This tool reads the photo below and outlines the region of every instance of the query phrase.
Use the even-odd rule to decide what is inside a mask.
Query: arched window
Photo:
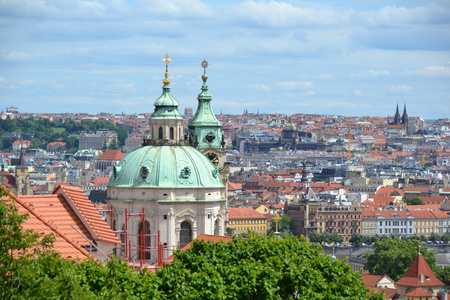
[[[170,139],[174,139],[174,128],[172,127],[170,127]]]
[[[180,238],[180,248],[182,248],[188,244],[192,241],[192,233],[191,226],[188,222],[184,221],[186,222],[181,223]]]
[[[219,235],[219,220],[217,219],[214,224],[214,235]]]
[[[145,230],[144,230],[142,221],[139,225],[138,236],[138,241],[139,249],[143,248],[145,252],[145,260],[150,259],[150,252],[146,250],[151,247],[150,226],[149,224],[146,220],[145,225]],[[138,256],[140,259],[140,252]],[[144,233],[141,232],[145,231],[144,232]]]
[[[161,127],[159,127],[159,139],[163,139],[163,128]]]

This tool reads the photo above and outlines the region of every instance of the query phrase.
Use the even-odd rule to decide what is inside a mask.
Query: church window
[[[191,226],[188,222],[184,221],[186,222],[181,223],[180,238],[180,248],[182,248],[188,244],[192,241],[192,231]]]
[[[170,139],[174,139],[174,128],[172,127],[170,127]]]
[[[159,127],[159,139],[163,139],[163,128],[161,127]]]
[[[150,229],[150,225],[147,221],[144,223],[141,222],[139,225],[138,236],[138,241],[139,249],[145,251],[145,255],[144,256],[146,260],[151,258],[150,257],[150,252],[145,250],[148,250],[151,246],[151,239],[150,235],[151,233]],[[141,252],[139,253],[139,257],[140,259]]]

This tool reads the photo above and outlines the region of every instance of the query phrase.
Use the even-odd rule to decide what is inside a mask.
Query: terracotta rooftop
[[[266,216],[262,214],[261,214],[252,208],[229,208],[229,213],[228,215],[229,219],[257,219],[266,218]]]
[[[50,195],[38,195],[18,196],[18,198],[29,203],[31,208],[38,212],[41,216],[46,218],[52,224],[66,234],[72,240],[81,246],[89,246],[89,242],[80,235],[71,225],[72,225],[89,239],[93,240],[90,233],[62,195],[48,194]]]
[[[405,295],[405,296],[410,297],[432,297],[433,295],[429,293],[422,288],[418,288],[406,294]]]
[[[396,283],[396,285],[408,286],[417,287],[439,287],[444,285],[434,274],[429,266],[421,254],[418,254],[408,269],[403,276],[403,277],[399,279]]]
[[[101,184],[105,185],[109,183],[110,177],[97,177],[95,178],[94,178],[91,182],[96,185],[103,185]]]
[[[62,257],[75,259],[78,258],[82,259],[83,258],[90,257],[89,253],[68,234],[53,224],[53,221],[40,214],[34,205],[16,196],[10,192],[10,196],[16,197],[17,201],[14,202],[17,208],[19,214],[28,214],[29,216],[27,220],[23,223],[23,227],[26,231],[31,229],[42,235],[55,234],[54,249],[61,253]],[[11,201],[9,197],[1,197],[0,201]]]
[[[58,186],[53,193],[54,194],[63,195],[66,199],[70,198],[72,200],[68,203],[71,203],[72,209],[82,216],[84,224],[91,232],[94,240],[100,240],[105,242],[109,242],[119,244],[120,242],[114,233],[96,209],[82,189],[77,187],[63,186]]]
[[[108,149],[97,159],[100,160],[116,160],[118,161],[122,159],[125,155],[120,150],[116,150]]]

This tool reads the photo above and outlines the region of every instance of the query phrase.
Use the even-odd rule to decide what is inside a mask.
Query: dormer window
[[[420,274],[419,276],[419,280],[420,282],[424,282],[424,278],[422,277],[424,277],[423,274]]]

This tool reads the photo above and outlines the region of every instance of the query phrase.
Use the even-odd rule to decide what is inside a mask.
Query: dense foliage
[[[114,257],[105,265],[93,260],[77,261],[61,258],[59,254],[50,250],[52,243],[52,237],[44,237],[32,231],[23,230],[22,225],[27,217],[18,214],[12,198],[8,196],[7,191],[0,185],[1,192],[4,197],[0,202],[0,299],[206,299],[368,299],[382,299],[380,294],[368,296],[359,273],[352,272],[350,266],[339,260],[335,261],[325,255],[320,247],[309,243],[305,240],[286,235],[285,239],[275,236],[258,236],[250,233],[247,239],[235,238],[229,243],[208,243],[201,241],[194,241],[191,248],[184,252],[179,251],[175,253],[173,262],[155,273],[131,269],[128,264]]]
[[[333,234],[326,232],[322,233],[312,232],[308,237],[312,243],[341,243],[344,241],[343,240],[342,236],[339,236],[337,232],[334,232]]]
[[[368,253],[366,257],[367,258],[366,269],[372,274],[377,274],[379,275],[386,274],[391,278],[396,281],[400,279],[409,267],[419,252],[419,245],[420,247],[420,251],[422,255],[434,272],[437,270],[436,260],[433,251],[428,251],[427,247],[422,245],[418,240],[412,239],[405,240],[397,238],[388,238],[375,243],[374,253],[372,254]]]
[[[407,198],[403,198],[403,201],[408,205],[425,205],[425,204],[421,198],[419,197],[405,197]]]
[[[71,119],[67,119],[63,122],[53,122],[45,118],[37,120],[31,119],[12,119],[8,118],[4,120],[0,120],[0,150],[12,150],[13,138],[3,138],[3,133],[11,133],[15,131],[20,132],[22,139],[26,139],[32,142],[32,148],[39,148],[44,149],[48,143],[56,141],[60,139],[67,144],[68,151],[73,152],[78,151],[78,139],[75,135],[79,135],[82,131],[89,132],[95,132],[101,129],[117,132],[119,144],[111,147],[119,147],[123,145],[128,135],[128,130],[118,127],[114,124],[103,120],[94,121],[90,120],[82,120],[78,123]]]
[[[295,226],[293,222],[290,217],[284,214],[280,216],[281,220],[280,218],[278,225],[278,230],[280,233],[284,233],[290,235],[294,234]],[[270,226],[268,230],[268,233],[276,232],[276,222],[272,221]]]
[[[304,238],[300,239],[292,236],[287,236],[283,240],[276,236],[258,236],[251,233],[247,239],[234,238],[230,243],[207,243],[199,241],[194,241],[192,247],[184,252],[176,252],[174,262],[157,272],[161,282],[160,289],[169,299],[331,299],[367,299],[367,292],[361,280],[360,274],[351,271],[351,267],[342,261],[334,261],[323,253],[321,247],[308,243]],[[380,295],[370,296],[374,299],[382,299]]]

